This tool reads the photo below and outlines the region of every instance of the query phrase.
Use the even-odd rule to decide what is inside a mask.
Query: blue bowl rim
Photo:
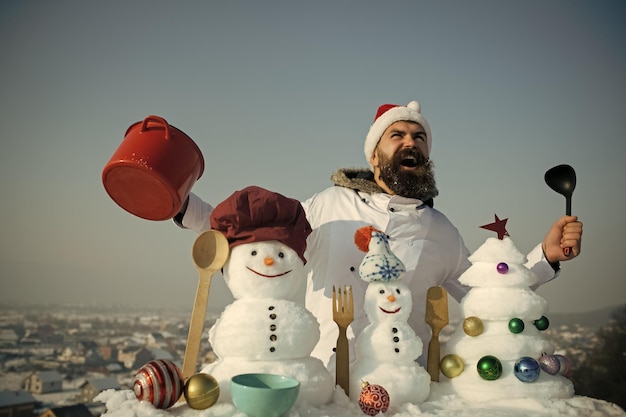
[[[278,374],[271,373],[255,372],[257,373],[251,372],[253,373],[246,373],[234,375],[231,379],[231,384],[235,384],[248,389],[271,390],[284,390],[293,389],[299,387],[300,383],[297,379],[290,376]],[[290,383],[290,384],[286,386],[276,387],[270,387],[256,386],[243,383],[240,380],[243,378],[251,378],[258,377],[263,376],[273,379],[285,382]]]

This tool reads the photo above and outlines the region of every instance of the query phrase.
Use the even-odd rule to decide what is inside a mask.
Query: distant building
[[[116,359],[117,355],[117,349],[112,346],[101,346],[98,348],[98,352],[101,358],[106,361],[110,361]]]
[[[128,369],[137,370],[148,362],[155,359],[159,359],[174,360],[173,354],[163,349],[155,348],[139,347],[141,348],[129,348],[119,351],[117,360],[121,363]]]
[[[19,337],[16,332],[12,329],[0,329],[0,346],[16,346],[19,340]]]
[[[93,400],[99,393],[108,389],[120,389],[120,385],[115,378],[109,377],[111,378],[96,378],[90,379],[86,381],[79,387],[80,391],[77,401],[81,403],[89,403],[93,402]]]
[[[106,373],[111,374],[115,374],[120,373],[124,371],[124,369],[120,363],[110,363],[105,366]]]
[[[47,409],[38,416],[40,417],[94,417],[86,405],[82,404],[76,404],[76,405],[56,407]]]
[[[67,346],[60,351],[57,357],[57,360],[79,365],[97,365],[102,364],[105,362],[100,354],[100,350],[97,344],[92,341],[78,341],[75,345]]]
[[[72,347],[67,346],[69,347],[65,347],[58,353],[57,360],[63,362],[69,362],[71,361],[73,357],[77,356],[77,350]]]
[[[35,372],[26,377],[23,385],[25,389],[34,394],[42,394],[62,391],[62,377],[60,373],[56,371],[41,371],[39,372]]]
[[[137,369],[154,358],[150,350],[143,347],[138,348],[129,348],[118,351],[118,362],[120,362],[128,369]],[[135,364],[139,364],[138,366]]]
[[[0,393],[0,417],[32,417],[37,402],[34,398],[31,393],[23,390],[16,391],[2,390]]]
[[[146,339],[146,344],[149,346],[153,346],[160,347],[164,346],[165,342],[165,339],[162,333],[156,332],[152,332],[147,335]]]
[[[78,342],[76,346],[79,354],[83,356],[88,356],[93,353],[97,353],[99,348],[98,344],[95,341],[91,340],[82,340]]]

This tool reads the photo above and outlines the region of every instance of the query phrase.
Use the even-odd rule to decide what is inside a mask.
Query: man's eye
[[[252,256],[256,256],[257,255],[257,251],[255,250],[254,249],[251,253]]]
[[[380,294],[384,294],[385,292],[386,291],[382,289],[380,290],[379,291]]]

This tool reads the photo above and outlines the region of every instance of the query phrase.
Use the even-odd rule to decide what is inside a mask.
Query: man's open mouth
[[[413,168],[417,166],[418,165],[418,161],[416,157],[412,156],[407,156],[401,159],[401,165],[406,167]]]

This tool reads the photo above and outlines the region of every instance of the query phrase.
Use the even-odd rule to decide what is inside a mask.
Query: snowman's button
[[[400,349],[398,348],[396,348],[394,349],[396,353],[399,353],[400,351]]]
[[[270,326],[270,330],[273,331],[275,331],[277,327],[275,324],[271,324]]]
[[[397,336],[393,338],[393,341],[397,343],[399,342],[399,336],[398,338]]]
[[[398,332],[398,330],[395,326],[394,328],[393,326],[392,331],[394,334]]]
[[[275,320],[277,316],[275,316],[277,315],[273,313],[269,315],[269,318],[273,320]]]
[[[271,311],[275,309],[275,306],[269,306],[268,310]]]
[[[275,334],[271,334],[273,335],[270,335],[270,339],[271,341],[275,341],[277,340],[277,336]]]
[[[269,351],[273,353],[273,351],[274,353],[276,349],[274,348],[276,347],[270,347]]]
[[[354,266],[350,266],[350,271],[353,272],[355,271],[355,267]]]

